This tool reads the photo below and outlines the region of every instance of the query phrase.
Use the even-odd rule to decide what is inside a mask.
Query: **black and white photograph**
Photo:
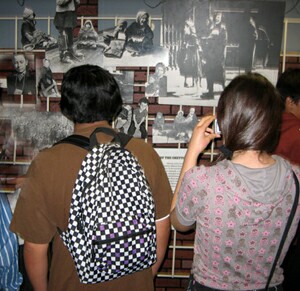
[[[148,112],[149,102],[147,98],[143,97],[139,99],[137,107],[133,109],[132,114],[132,118],[131,123],[128,129],[127,134],[134,137],[138,138],[145,139],[148,137],[147,125],[148,117]]]
[[[34,49],[43,49],[45,50],[53,48],[57,45],[57,39],[41,30],[37,26],[36,13],[30,8],[25,6],[23,13],[23,16],[21,28],[21,40],[22,46],[25,51],[31,51]]]
[[[57,98],[61,97],[56,80],[54,79],[51,67],[51,62],[49,59],[45,58],[43,60],[43,66],[39,69],[41,70],[37,70],[38,90],[38,95],[41,97],[47,97],[45,98],[53,97],[57,97]]]
[[[70,64],[71,65],[76,62],[80,62],[84,60],[84,54],[78,50],[76,45],[74,42],[74,29],[77,24],[77,10],[80,4],[80,0],[76,0],[72,1],[56,1],[56,6],[54,18],[53,22],[56,29],[58,33],[57,48],[47,51],[47,58],[50,59],[53,65],[53,71],[58,72],[63,72],[70,68]]]
[[[169,49],[169,62],[166,73],[169,81],[167,97],[159,98],[159,104],[174,104],[206,106],[216,106],[220,94],[224,88],[235,76],[245,72],[259,72],[275,84],[277,78],[282,37],[285,5],[284,1],[225,1],[221,0],[211,1],[192,1],[166,0],[163,6],[163,26],[164,46]],[[178,14],[179,4],[181,8]]]
[[[136,15],[136,19],[119,19],[114,27],[105,30],[99,33],[101,39],[104,44],[103,52],[104,56],[103,62],[104,66],[155,66],[159,61],[167,65],[168,63],[168,57],[169,53],[167,48],[162,46],[156,45],[154,42],[154,34],[161,34],[160,30],[155,28],[155,24],[150,22],[150,16],[148,12],[143,10],[139,10]]]
[[[154,66],[159,61],[167,65],[169,52],[167,48],[155,44],[153,40],[155,33],[161,35],[160,29],[155,29],[155,24],[150,22],[150,16],[148,12],[141,10],[137,12],[136,19],[116,19],[116,23],[113,27],[104,29],[96,28],[97,20],[85,19],[81,25],[77,36],[75,37],[74,29],[76,25],[77,9],[81,4],[74,5],[72,0],[67,6],[62,8],[57,4],[54,19],[54,23],[55,27],[59,33],[56,46],[52,46],[46,50],[46,57],[51,60],[53,72],[65,72],[71,67],[83,64],[95,64],[106,67],[111,66]],[[66,15],[70,16],[71,11],[72,18],[65,20]]]
[[[101,66],[103,65],[103,54],[98,32],[94,27],[98,22],[95,20],[85,19],[81,24],[79,31],[75,32],[76,27],[80,22],[78,19],[78,10],[81,4],[79,0],[72,1],[56,1],[56,8],[53,23],[57,33],[58,33],[57,42],[57,46],[46,51],[46,55],[47,59],[51,60],[53,72],[65,72],[72,67],[84,64],[95,64]]]
[[[148,112],[149,102],[146,97],[142,97],[138,102],[138,106],[134,108],[129,104],[123,104],[121,111],[117,117],[114,123],[114,127],[120,131],[134,137],[144,139],[148,137],[147,125],[148,119]]]
[[[4,53],[0,55],[0,63],[6,64],[11,68],[11,72],[7,76],[6,81],[7,91],[8,95],[36,95],[36,82],[35,63],[34,54],[30,53],[19,52],[17,53]]]
[[[94,30],[92,22],[90,20],[86,20],[76,38],[74,30],[77,24],[77,10],[80,4],[80,0],[73,0],[64,5],[64,1],[53,1],[53,5],[55,6],[55,12],[53,21],[54,31],[53,35],[48,34],[39,28],[38,27],[38,20],[36,20],[38,11],[34,11],[32,8],[24,6],[23,17],[20,31],[22,47],[24,51],[30,51],[38,49],[45,50],[47,59],[51,61],[52,65],[52,71],[56,73],[65,72],[73,66],[88,63],[102,65],[102,57],[101,48],[99,51],[99,55],[97,57],[97,51],[90,51],[94,48],[94,44],[92,44],[93,38],[91,31],[94,32],[95,41],[96,45],[98,41],[98,33]]]
[[[195,113],[195,108],[191,106],[187,115],[185,115],[183,110],[180,109],[173,120],[167,120],[164,116],[162,112],[157,112],[156,116],[153,123],[152,133],[153,137],[152,136],[153,143],[186,143],[190,140],[194,128],[198,122],[198,119]]]
[[[117,117],[114,123],[114,128],[115,128],[119,131],[128,134],[128,131],[131,125],[132,119],[133,110],[132,106],[128,104],[124,104],[122,107],[121,111]]]
[[[166,66],[162,63],[160,62],[156,64],[155,69],[155,73],[149,74],[148,75],[148,79],[145,85],[145,95],[148,97],[162,97],[167,96],[167,85]]]
[[[73,132],[73,123],[59,112],[41,112],[33,110],[16,108],[2,108],[0,115],[0,120],[10,120],[11,124],[11,132],[6,138],[3,144],[5,151],[4,155],[2,159],[13,160],[16,155],[15,141],[18,141],[18,145],[23,144],[30,143],[34,150],[32,153],[34,155],[39,151],[45,148],[51,147],[55,143],[69,135]]]
[[[133,102],[134,85],[134,73],[133,71],[125,70],[119,70],[115,68],[105,68],[112,73],[116,80],[118,84],[120,89],[123,102],[123,103],[128,104],[132,104]]]

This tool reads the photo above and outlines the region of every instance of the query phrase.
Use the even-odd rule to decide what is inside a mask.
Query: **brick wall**
[[[193,255],[193,250],[188,248],[180,248],[186,246],[193,246],[194,232],[186,234],[176,233],[176,242],[174,243],[174,231],[172,231],[170,238],[170,247],[167,252],[165,260],[161,268],[159,276],[155,280],[156,291],[174,291],[185,290],[186,285],[191,266]],[[0,161],[0,175],[1,189],[7,192],[12,192],[18,176],[25,174],[33,153],[29,142],[16,143],[16,158],[15,162],[8,160],[4,160]],[[149,135],[148,142],[152,143],[152,123],[158,110],[164,113],[167,118],[174,118],[179,108],[179,105],[160,105],[154,96],[149,99],[149,114],[148,131]],[[142,85],[146,82],[147,67],[119,67],[118,70],[134,70],[134,83]],[[0,147],[7,141],[11,131],[11,122],[8,118],[1,121],[0,125],[1,129],[0,134]],[[137,106],[138,100],[144,96],[144,86],[135,86],[134,90],[133,107]],[[285,67],[288,68],[295,67],[300,68],[300,57],[287,57]],[[4,89],[2,93],[4,103],[19,104],[20,100],[18,96],[8,96]],[[58,98],[50,98],[49,110],[53,112],[59,110],[58,102]],[[197,106],[195,110],[198,117],[209,111],[213,108]],[[46,111],[46,99],[41,97],[39,106],[37,110],[42,111]],[[41,61],[45,55],[40,52],[35,53],[37,65],[42,65]],[[55,78],[60,85],[63,74],[55,74]],[[162,144],[154,144],[153,147],[170,147],[170,145]],[[182,107],[186,115],[189,109],[188,105]],[[174,244],[176,245],[175,258],[174,257]],[[282,67],[282,61],[279,66]],[[153,67],[150,71],[154,71]]]

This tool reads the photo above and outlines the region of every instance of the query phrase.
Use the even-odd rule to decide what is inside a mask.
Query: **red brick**
[[[166,286],[171,287],[180,287],[181,284],[180,279],[175,278],[169,279],[171,278],[163,278],[157,277],[155,280],[155,286],[160,287]]]
[[[299,58],[294,56],[293,57],[289,56],[287,58],[286,56],[285,63],[299,63]]]
[[[141,98],[146,96],[143,94],[136,94],[138,93],[134,94],[133,99],[134,103],[138,103]]]
[[[292,69],[290,68],[296,69],[300,69],[300,63],[288,63],[285,65],[285,69]]]
[[[165,115],[171,114],[171,110],[169,105],[161,105],[155,104],[157,105],[153,105],[149,106],[149,113],[152,114],[156,115],[157,112],[161,112]]]
[[[171,269],[173,265],[172,255],[168,256],[168,258],[164,260],[164,261],[161,268],[164,269]],[[181,264],[181,262],[179,261],[175,261],[174,267],[177,269],[180,268]]]
[[[193,249],[176,249],[176,259],[193,259]]]
[[[97,16],[98,14],[98,7],[95,5],[80,5],[77,10],[77,15],[78,17],[82,16],[86,17],[91,16]]]
[[[22,167],[15,165],[6,165],[2,164],[2,166],[0,163],[0,173],[2,173],[8,175],[19,175],[20,172],[23,172],[21,171]]]
[[[190,270],[191,269],[193,260],[182,260],[182,267],[183,269],[187,269]]]

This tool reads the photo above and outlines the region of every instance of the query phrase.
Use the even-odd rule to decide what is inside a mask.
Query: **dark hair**
[[[149,99],[148,101],[147,97],[143,97],[139,100],[138,104],[145,103],[148,105],[149,105]]]
[[[284,102],[285,102],[286,98],[289,96],[296,105],[299,102],[300,98],[300,69],[288,69],[283,73],[281,74],[277,82],[276,87],[278,90]]]
[[[161,62],[160,62],[158,63],[157,63],[155,67],[155,71],[159,70],[157,69],[161,67],[163,70],[165,74],[166,69],[165,65]]]
[[[25,54],[23,53],[14,53],[12,57],[12,62],[14,63],[15,62],[15,58],[19,56],[24,56],[22,57],[26,60],[24,61],[28,61],[28,60]]]
[[[275,87],[264,77],[257,73],[249,73],[235,77],[225,89],[220,97],[217,109],[217,117],[218,121],[225,145],[232,152],[240,150],[256,150],[262,152],[272,153],[276,148],[278,141],[280,132],[281,118],[283,110],[283,106],[282,101]]]
[[[65,74],[62,81],[60,109],[63,114],[75,123],[90,123],[105,120],[111,123],[113,119],[117,116],[121,109],[123,104],[118,84],[112,75],[107,70],[95,65],[83,65],[81,66],[73,67],[67,72]]]

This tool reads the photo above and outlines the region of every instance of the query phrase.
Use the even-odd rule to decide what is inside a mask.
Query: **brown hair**
[[[280,132],[281,119],[283,110],[283,103],[275,87],[264,77],[257,73],[249,73],[235,77],[225,89],[221,95],[217,110],[217,115],[218,121],[226,147],[233,152],[239,150],[256,150],[263,152],[272,153],[275,149],[277,145]]]

